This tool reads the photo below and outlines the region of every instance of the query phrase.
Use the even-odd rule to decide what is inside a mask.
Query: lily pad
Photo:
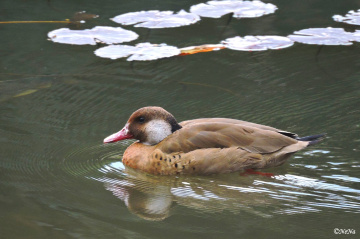
[[[269,14],[273,13],[277,10],[276,6],[270,3],[264,3],[260,1],[227,0],[225,1],[209,1],[206,3],[202,3],[195,5],[190,8],[190,12],[194,13],[202,17],[219,18],[224,15],[229,13],[233,13],[233,17],[238,18],[249,18],[258,17]]]
[[[48,33],[48,37],[49,37],[51,41],[59,43],[79,45],[85,45],[87,44],[92,45],[96,45],[96,43],[101,43],[110,44],[126,42],[132,41],[138,38],[138,34],[132,31],[126,30],[120,27],[114,27],[98,26],[91,29],[79,30],[71,30],[67,28],[63,28],[52,31]]]
[[[305,29],[298,31],[293,32],[296,35],[290,35],[288,36],[291,40],[302,43],[306,44],[327,45],[352,45],[351,41],[355,40],[353,33],[347,32],[342,28],[333,28],[329,27],[327,28],[313,28]]]
[[[134,27],[157,28],[167,28],[178,27],[188,25],[195,23],[200,20],[199,16],[193,13],[189,13],[183,10],[182,10],[175,14],[171,11],[162,11],[154,10],[150,11],[142,11],[123,14],[110,19],[116,22],[125,25],[138,24]]]
[[[356,11],[352,10],[348,12],[345,16],[338,15],[334,15],[333,18],[335,21],[340,22],[341,22],[354,25],[360,25],[360,9]]]
[[[352,32],[352,41],[360,42],[360,30],[356,30],[353,34]]]
[[[262,51],[270,49],[280,49],[292,46],[293,45],[293,41],[286,37],[280,36],[273,36],[269,35],[271,36],[247,36],[243,37],[237,36],[238,37],[229,38],[221,42],[225,47],[230,49],[242,51]]]
[[[135,46],[123,45],[112,45],[104,47],[98,49],[94,52],[97,56],[105,58],[116,59],[130,56],[126,61],[146,61],[153,60],[170,57],[175,56],[180,54],[182,52],[178,48],[173,46],[169,46],[165,44],[153,44],[146,42],[148,43],[140,43]]]

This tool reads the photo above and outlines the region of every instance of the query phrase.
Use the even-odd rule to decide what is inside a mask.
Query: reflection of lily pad
[[[140,43],[135,46],[123,45],[112,45],[100,48],[94,52],[97,56],[105,58],[116,59],[130,56],[126,61],[142,61],[153,60],[175,56],[181,54],[180,50],[176,47],[163,44]]]
[[[291,40],[302,43],[306,44],[327,45],[351,45],[354,38],[353,34],[345,31],[344,30],[343,28],[333,28],[329,27],[327,28],[311,28],[298,31],[297,31],[293,33],[297,35],[290,35],[288,36]]]
[[[274,13],[277,8],[276,6],[270,3],[264,3],[260,1],[252,1],[230,0],[224,1],[210,1],[206,3],[202,3],[195,5],[190,8],[190,12],[194,13],[202,17],[220,18],[222,16],[229,13],[233,13],[233,17],[238,18],[247,18],[258,17],[269,14]]]
[[[151,11],[144,11],[128,13],[117,16],[111,19],[116,22],[125,25],[130,25],[138,23],[135,27],[156,28],[165,28],[178,27],[192,24],[200,20],[199,16],[195,14],[186,12],[187,11],[182,10],[175,14],[171,11],[163,11],[153,10]]]
[[[354,25],[360,25],[360,8],[357,12],[352,10],[348,12],[345,16],[338,15],[334,15],[333,18],[335,21],[340,22],[341,22]]]
[[[98,42],[109,44],[127,42],[134,40],[138,38],[138,34],[132,31],[126,30],[120,27],[109,27],[99,26],[92,29],[78,30],[71,30],[67,28],[63,28],[52,31],[48,33],[48,37],[49,37],[51,41],[61,43],[67,44],[84,45],[89,44],[94,45]]]
[[[238,37],[229,38],[221,42],[221,43],[225,45],[225,47],[230,49],[244,51],[262,51],[270,49],[280,49],[292,46],[293,45],[293,41],[286,37],[278,36],[248,36],[242,37],[236,36]]]

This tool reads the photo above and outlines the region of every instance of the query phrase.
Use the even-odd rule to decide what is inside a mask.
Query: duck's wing
[[[299,144],[299,150],[303,148],[307,145],[307,142],[301,142],[301,145],[297,140],[272,130],[264,129],[258,127],[254,127],[243,124],[222,123],[212,122],[197,122],[199,123],[184,124],[182,129],[175,132],[159,143],[156,147],[167,153],[182,152],[186,153],[198,149],[223,148],[237,147],[251,153],[269,154],[291,145]]]
[[[179,124],[184,127],[196,124],[211,123],[226,123],[230,124],[248,126],[266,130],[274,131],[289,137],[292,138],[297,139],[299,138],[297,134],[290,132],[282,130],[272,127],[264,125],[254,123],[235,119],[223,118],[201,118],[197,119],[184,121],[180,123]]]

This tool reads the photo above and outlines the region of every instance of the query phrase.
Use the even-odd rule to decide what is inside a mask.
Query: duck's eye
[[[139,116],[138,121],[141,123],[145,122],[145,118],[144,117],[140,117]]]

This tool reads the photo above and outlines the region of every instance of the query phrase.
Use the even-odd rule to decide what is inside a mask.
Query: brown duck
[[[104,139],[104,143],[110,143],[126,139],[135,139],[139,140],[128,147],[124,153],[123,158],[124,165],[153,174],[169,175],[180,174],[207,174],[226,173],[249,169],[258,169],[272,167],[281,165],[294,153],[318,142],[323,138],[324,134],[299,138],[297,134],[291,133],[267,126],[234,119],[220,118],[204,118],[185,121],[178,123],[173,115],[160,107],[144,107],[134,112],[122,130]]]

